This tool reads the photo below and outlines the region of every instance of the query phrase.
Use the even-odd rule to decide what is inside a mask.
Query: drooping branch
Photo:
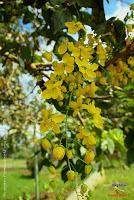
[[[117,53],[116,54],[112,59],[106,62],[105,68],[107,68],[110,64],[114,64],[118,59],[127,59],[128,56],[134,55],[134,40],[132,43],[128,45],[125,49],[123,49]]]

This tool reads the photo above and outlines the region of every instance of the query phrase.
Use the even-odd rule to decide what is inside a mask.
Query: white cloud
[[[117,9],[115,10],[116,11],[111,14],[112,15],[108,15],[107,14],[106,19],[108,19],[112,17],[116,17],[123,21],[124,18],[129,10],[129,5],[126,4],[121,2],[118,2],[117,5]]]

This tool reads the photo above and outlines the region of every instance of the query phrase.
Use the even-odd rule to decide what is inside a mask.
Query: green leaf
[[[55,34],[63,29],[64,27],[65,22],[70,21],[72,21],[72,17],[70,13],[69,9],[65,8],[61,8],[59,9],[58,9],[54,12],[53,13],[51,19],[51,25],[53,33]]]
[[[92,7],[93,1],[91,0],[86,1],[84,0],[76,0],[76,1],[78,5],[78,6],[87,8]]]
[[[81,12],[81,17],[82,15],[81,19],[82,23],[84,23],[86,25],[90,25],[91,23],[91,14],[90,14],[87,12],[83,12],[85,11]]]
[[[25,46],[23,47],[22,47],[21,51],[21,55],[22,59],[26,60],[31,58],[31,52],[30,47]]]
[[[33,13],[29,12],[31,11],[26,10],[25,13],[23,20],[23,22],[24,24],[31,23],[31,21],[32,21],[34,17]]]
[[[101,144],[101,149],[104,151],[108,150],[107,149],[107,140],[104,140]]]
[[[115,145],[112,139],[108,138],[107,141],[108,149],[111,154],[113,154],[115,147]]]

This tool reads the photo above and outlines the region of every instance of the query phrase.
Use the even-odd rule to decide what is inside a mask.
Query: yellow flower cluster
[[[105,66],[106,56],[107,56],[106,51],[106,50],[101,44],[97,46],[97,51],[99,62],[101,65],[101,66]]]
[[[134,59],[133,57],[129,57],[128,62],[128,64],[127,63],[122,61],[123,60],[119,60],[114,64],[112,64],[108,66],[108,70],[111,77],[111,81],[113,85],[117,86],[126,85],[128,81],[128,78],[134,78],[134,72],[128,65],[129,63],[129,65],[133,67],[134,65]]]
[[[65,26],[68,27],[68,33],[70,34],[74,34],[79,31],[79,30],[84,29],[84,28],[81,22],[67,22],[66,21]]]
[[[80,41],[74,43],[67,40],[63,42],[59,45],[58,52],[62,57],[60,61],[53,61],[52,66],[53,64],[54,72],[50,74],[50,79],[44,83],[46,89],[42,93],[42,97],[45,99],[56,99],[59,105],[63,105],[62,100],[68,98],[66,94],[70,94],[72,97],[68,102],[69,106],[73,111],[74,118],[80,111],[84,109],[92,115],[93,119],[92,121],[97,128],[102,128],[103,122],[100,113],[100,109],[96,108],[92,100],[95,96],[95,94],[98,89],[95,83],[96,79],[97,71],[100,63],[103,65],[106,59],[106,51],[104,47],[98,42],[97,48],[94,47],[95,39],[92,43]],[[80,23],[68,22],[66,24],[69,30],[74,33],[74,28],[76,32],[83,28]],[[93,106],[92,113],[87,107]],[[94,58],[93,55],[96,56],[96,62],[93,62]],[[88,41],[92,37],[88,35]],[[77,30],[76,27],[74,27],[77,26]]]
[[[44,109],[42,110],[42,114],[43,120],[41,121],[40,128],[40,132],[43,133],[47,132],[47,131],[51,130],[55,133],[58,134],[60,133],[60,129],[59,124],[64,121],[64,115],[60,114],[52,114],[52,110],[50,109],[48,110]]]
[[[88,133],[90,132],[83,128],[80,128],[80,131],[77,135],[76,133],[76,138],[82,140],[83,145],[86,145],[87,148],[91,149],[93,145],[97,144],[96,143],[96,140],[93,133]]]
[[[52,99],[50,98],[55,99],[61,100],[65,97],[63,97],[63,93],[67,92],[66,91],[66,87],[62,85],[63,81],[62,80],[58,80],[56,76],[54,75],[56,74],[51,74],[50,77],[50,79],[44,84],[46,88],[42,93],[42,98],[47,99]]]
[[[95,104],[93,100],[92,102],[87,105],[85,104],[83,105],[83,109],[85,109],[91,114],[92,114],[93,117],[93,121],[94,125],[98,128],[102,128],[103,126],[103,120],[100,114],[101,113],[101,109],[97,107],[95,107]]]

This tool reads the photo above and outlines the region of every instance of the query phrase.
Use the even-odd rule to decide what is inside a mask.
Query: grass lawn
[[[134,200],[134,167],[133,165],[130,169],[126,170],[118,168],[114,168],[105,170],[106,175],[106,179],[105,182],[100,185],[98,185],[92,194],[92,200],[110,200],[108,199],[117,200],[117,199],[124,200]],[[0,172],[0,200],[14,200],[18,199],[18,197],[23,195],[24,192],[28,194],[34,194],[34,185],[35,187],[34,179],[29,178],[28,171],[25,169],[20,169],[20,162],[24,167],[25,162],[23,161],[16,160],[15,163],[16,168],[12,169],[7,169],[5,176],[6,190],[6,198],[3,197],[3,185],[4,183],[3,170],[1,167]],[[50,200],[53,200],[55,195],[58,197],[57,200],[62,200],[66,198],[62,198],[70,193],[74,188],[75,187],[75,183],[69,183],[69,182],[65,184],[60,180],[60,178],[59,174],[55,175],[50,175],[50,173],[44,168],[41,172],[39,176],[39,180],[40,180],[39,184],[40,192],[44,192],[50,196]],[[120,187],[118,188],[125,191],[119,193],[122,194],[127,195],[127,197],[118,197],[108,196],[116,194],[116,192],[111,185],[115,183],[126,184],[128,185],[124,187]],[[0,163],[2,166],[2,163],[0,159]]]
[[[7,168],[15,168],[13,169],[18,168],[16,169],[21,168],[26,168],[26,161],[23,159],[13,159],[9,158],[7,159],[3,160],[5,159],[0,159],[0,168],[2,168],[4,167],[5,164]]]
[[[119,199],[122,200],[134,200],[134,165],[129,168],[130,169],[125,170],[121,168],[114,168],[105,170],[106,175],[106,179],[104,183],[102,185],[98,185],[93,193],[93,200],[110,200],[108,199],[115,200]],[[128,185],[123,187],[119,187],[118,186],[119,190],[123,190],[125,191],[119,191],[120,196],[113,197],[115,196],[113,195],[116,194],[116,191],[113,186],[111,185],[116,183],[121,184],[126,184]],[[124,195],[124,197],[121,197],[121,195]],[[112,194],[113,196],[111,196]]]
[[[30,175],[28,171],[25,167],[25,161],[19,160],[14,160],[8,159],[7,162],[7,169],[5,175],[4,174],[3,165],[4,167],[4,163],[1,159],[0,162],[0,200],[13,200],[20,199],[17,197],[25,195],[23,194],[25,193],[31,195],[31,197],[34,195],[35,183],[34,179],[30,177]],[[64,183],[60,178],[59,172],[55,175],[51,175],[48,170],[45,168],[40,172],[39,177],[39,190],[47,196],[50,196],[50,200],[56,199],[53,197],[55,196],[61,197],[63,196],[67,196],[71,190],[72,192],[74,188],[75,190],[75,183],[70,183],[68,182],[64,184]],[[4,180],[5,178],[6,188],[6,195],[5,199],[3,196]],[[22,163],[22,168],[21,166]]]

